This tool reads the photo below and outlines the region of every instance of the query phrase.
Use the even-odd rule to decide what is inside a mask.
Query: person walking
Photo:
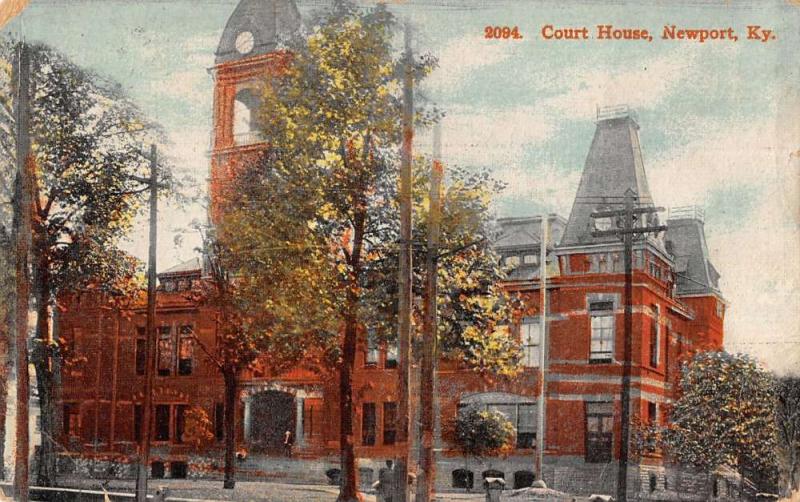
[[[284,443],[283,441],[284,448],[284,452],[287,457],[291,457],[293,444],[294,442],[294,438],[293,434],[290,430],[286,430],[284,436]]]
[[[376,490],[376,502],[392,502],[392,498],[394,491],[394,469],[392,460],[386,460],[386,468],[380,468],[378,476],[378,481],[375,486]]]

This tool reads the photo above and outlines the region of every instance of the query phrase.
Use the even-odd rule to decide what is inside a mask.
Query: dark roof
[[[539,277],[540,267],[538,261],[541,243],[541,230],[542,216],[526,217],[504,218],[498,219],[498,224],[501,230],[500,234],[493,244],[494,249],[503,257],[513,255],[519,256],[520,260],[519,265],[508,271],[508,280],[516,281],[523,280],[531,280]],[[566,221],[562,217],[555,214],[548,215],[549,229],[548,262],[548,276],[557,275],[557,262],[553,261],[551,248],[557,245],[563,234]],[[524,255],[536,255],[536,263],[524,263]]]
[[[498,238],[494,241],[493,245],[496,250],[500,250],[516,248],[534,248],[538,249],[541,239],[541,216],[534,216],[530,217],[521,217],[501,218],[496,221],[501,230]],[[553,214],[549,214],[549,236],[550,244],[557,244],[563,234],[564,226],[566,222],[563,217]]]
[[[676,283],[676,295],[705,294],[719,291],[719,274],[710,261],[708,250],[705,237],[703,220],[697,217],[682,216],[677,218],[669,218],[667,222],[668,229],[665,236],[667,248],[675,258],[677,278]]]
[[[241,0],[228,21],[222,35],[216,54],[216,64],[224,63],[269,53],[278,48],[280,43],[298,30],[301,24],[301,18],[295,2],[291,0]],[[253,33],[254,43],[253,49],[249,53],[241,54],[235,47],[237,37],[244,32]]]
[[[185,261],[165,270],[158,273],[159,276],[168,275],[189,275],[198,274],[202,271],[200,259],[196,257],[189,260]]]
[[[596,238],[591,235],[594,228],[591,213],[598,210],[619,208],[614,202],[620,202],[623,195],[630,189],[638,194],[638,205],[652,205],[652,200],[645,174],[638,134],[639,127],[631,113],[627,112],[597,121],[595,134],[586,159],[585,165],[561,245],[566,246],[591,244],[616,241],[616,237]]]

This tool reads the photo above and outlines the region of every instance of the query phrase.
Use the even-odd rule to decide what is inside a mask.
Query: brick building
[[[500,219],[502,234],[494,245],[510,272],[504,287],[522,296],[527,311],[520,318],[509,320],[522,340],[525,370],[513,380],[485,379],[453,362],[441,361],[437,371],[437,485],[440,490],[479,487],[482,475],[503,475],[512,487],[528,485],[533,476],[540,341],[540,269],[548,271],[547,358],[544,478],[551,487],[575,493],[614,493],[620,445],[623,342],[623,244],[613,239],[592,237],[592,230],[609,228],[615,222],[591,218],[591,212],[608,208],[631,188],[643,205],[652,205],[639,143],[637,118],[628,109],[613,109],[600,114],[569,219],[547,214],[550,230],[546,264],[539,263],[541,217]],[[673,397],[680,360],[695,350],[722,347],[725,306],[705,242],[702,211],[688,208],[670,212],[667,232],[634,243],[633,338],[631,409],[635,421],[665,421],[664,406]],[[144,303],[121,310],[90,294],[76,294],[64,299],[64,311],[58,316],[58,331],[73,349],[77,362],[63,370],[63,443],[69,448],[60,465],[68,471],[90,457],[101,471],[117,463],[117,475],[125,475],[124,465],[132,461],[140,435],[144,361]],[[154,390],[153,475],[178,477],[216,475],[221,467],[223,382],[219,373],[203,356],[201,347],[214,345],[218,320],[214,311],[188,301],[186,291],[203,276],[202,260],[195,259],[159,273],[157,369]],[[239,477],[324,481],[338,465],[338,378],[300,366],[275,377],[258,368],[244,374],[239,400],[237,441],[247,453],[238,460]],[[215,85],[210,187],[215,219],[222,217],[227,181],[235,175],[237,162],[264,151],[265,144],[256,131],[257,82],[267,72],[279,72],[287,57],[279,48],[280,37],[300,26],[300,16],[292,0],[241,0],[223,31],[213,72]],[[386,459],[394,457],[397,376],[395,351],[363,336],[354,374],[355,436],[363,483],[371,482]],[[731,477],[693,473],[665,465],[657,453],[645,454],[629,466],[629,490],[644,499],[726,498]],[[504,413],[516,427],[515,449],[506,457],[464,460],[454,448],[446,427],[463,406],[487,407]],[[215,442],[197,452],[182,440],[186,412],[192,407],[203,408],[213,424]],[[291,457],[282,455],[282,437],[290,429],[297,439]]]

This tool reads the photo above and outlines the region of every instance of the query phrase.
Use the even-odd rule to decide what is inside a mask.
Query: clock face
[[[252,33],[248,31],[239,34],[235,41],[235,47],[240,54],[247,54],[253,50],[254,46],[254,37]]]

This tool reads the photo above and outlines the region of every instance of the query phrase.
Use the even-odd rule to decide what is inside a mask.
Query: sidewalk
[[[178,479],[156,479],[149,481],[149,491],[153,494],[158,487],[166,487],[168,491],[168,501],[179,502],[213,501],[262,502],[335,502],[338,494],[338,487],[330,485],[291,484],[285,483],[257,481],[237,481],[234,491],[222,489],[222,481]],[[436,500],[441,502],[458,501],[476,502],[485,500],[484,493],[446,493],[437,495]],[[59,480],[61,485],[96,490],[100,488],[96,481],[72,478]],[[105,488],[109,491],[134,493],[134,482],[130,480],[111,480]],[[364,502],[376,502],[375,494],[364,493]]]

